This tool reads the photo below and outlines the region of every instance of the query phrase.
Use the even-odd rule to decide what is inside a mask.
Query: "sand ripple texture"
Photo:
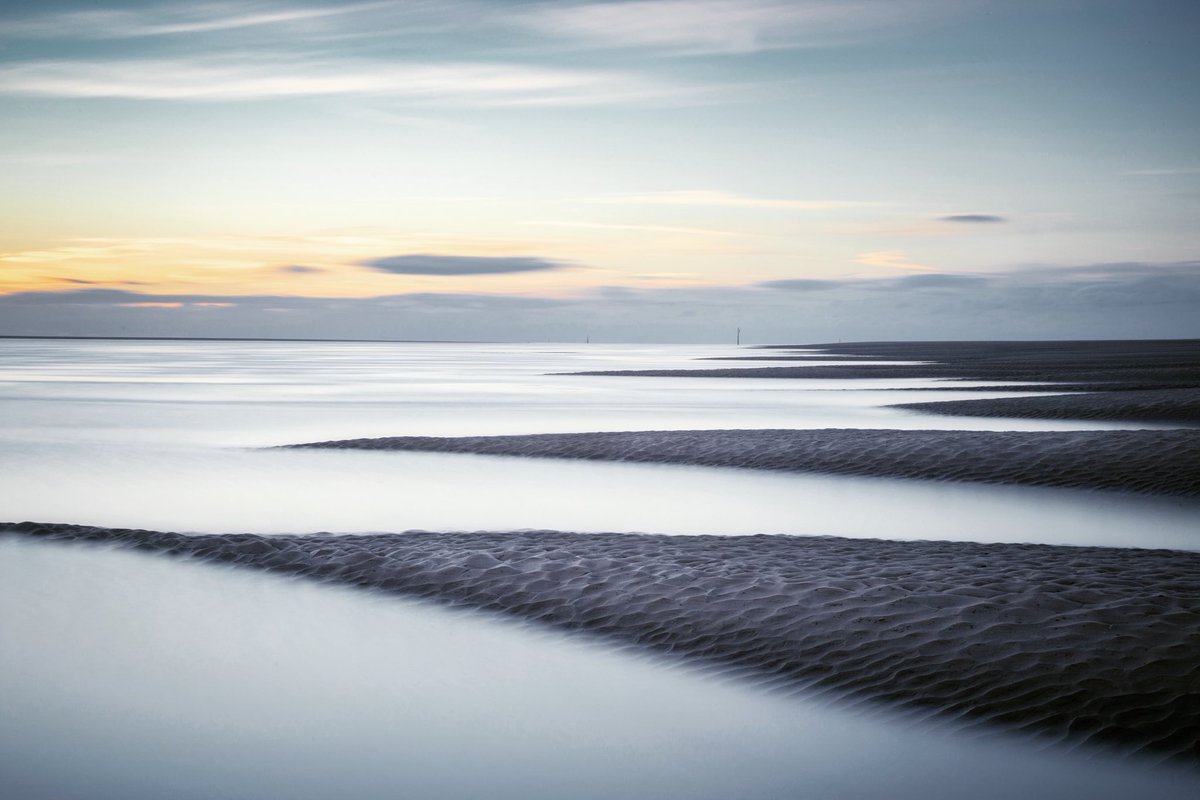
[[[1131,341],[967,342],[872,342],[760,347],[755,355],[723,360],[740,361],[785,361],[808,362],[805,366],[690,370],[644,370],[592,371],[573,374],[642,375],[697,377],[741,377],[762,378],[881,379],[908,378],[1054,382],[1078,386],[1089,385],[1125,390],[1200,387],[1200,340],[1135,340]],[[821,365],[815,354],[833,360],[860,358],[922,363],[889,364]]]
[[[913,478],[1114,490],[1174,496],[1200,496],[1200,430],[1036,432],[934,431],[847,429],[793,430],[750,430],[652,431],[457,437],[399,437],[346,440],[297,445],[303,447],[415,451],[682,464],[899,478]]]
[[[1152,421],[1200,425],[1200,340],[1137,340],[1127,341],[975,342],[875,342],[763,347],[754,355],[719,360],[738,362],[798,362],[804,366],[590,372],[574,374],[710,378],[835,379],[839,380],[920,378],[947,381],[985,381],[1002,384],[1005,391],[1045,391],[1047,382],[1064,391],[1097,393],[1073,398],[1018,398],[905,405],[913,410],[969,416]],[[902,363],[821,364],[821,358],[839,361],[858,358]]]
[[[1005,728],[1166,756],[1200,766],[1200,554],[1173,551],[942,542],[906,542],[791,536],[701,537],[546,532],[269,536],[247,534],[201,535],[25,523],[0,525],[0,530],[50,539],[102,542],[249,566],[507,614],[728,668],[785,689],[818,690],[980,724],[985,729]]]
[[[890,407],[940,414],[963,416],[1121,421],[1126,420],[1193,424],[1200,423],[1200,389],[1160,389],[1158,390],[1083,393],[1063,395],[896,404]]]

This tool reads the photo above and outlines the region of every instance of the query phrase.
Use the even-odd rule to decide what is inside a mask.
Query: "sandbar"
[[[1144,753],[1200,765],[1200,603],[1200,553],[1159,550],[778,536],[680,537],[640,534],[581,534],[550,531],[341,535],[197,535],[26,522],[0,524],[0,531],[58,541],[101,543],[250,567],[491,611],[731,671],[781,690],[815,692],[956,720],[962,725],[1015,730],[1073,744],[1087,742],[1123,753]]]
[[[390,437],[331,441],[292,445],[286,447],[412,451],[679,464],[927,480],[962,481],[1120,491],[1183,497],[1200,497],[1200,430],[1030,431],[973,431],[873,429],[752,429],[606,432],[451,437]]]

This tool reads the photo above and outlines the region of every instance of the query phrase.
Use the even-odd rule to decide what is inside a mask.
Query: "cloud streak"
[[[637,102],[655,98],[683,99],[704,94],[705,88],[664,83],[624,72],[545,67],[503,63],[437,62],[404,63],[292,58],[220,57],[187,57],[174,59],[117,60],[101,61],[47,60],[16,63],[0,67],[0,94],[74,98],[113,98],[147,100],[232,101],[311,96],[370,95],[419,101],[518,106],[580,105]]]
[[[781,279],[760,282],[756,285],[763,288],[788,291],[819,291],[833,289],[845,286],[845,282],[833,280],[813,279]]]
[[[992,224],[1003,223],[1008,221],[1005,217],[989,214],[967,213],[965,214],[957,214],[945,215],[937,218],[939,221],[963,224]]]
[[[860,254],[855,260],[859,264],[875,267],[883,267],[891,269],[926,271],[937,271],[934,267],[913,262],[904,251],[872,251]]]
[[[626,231],[637,233],[657,233],[693,236],[744,238],[758,238],[758,235],[744,232],[708,228],[630,223],[629,224],[547,220],[533,220],[525,224],[544,226],[601,230]]]
[[[588,199],[588,202],[629,205],[703,206],[733,208],[800,210],[808,211],[870,207],[885,204],[877,202],[834,200],[814,200],[759,198],[716,190],[678,190],[615,195]]]
[[[938,8],[937,4],[912,0],[859,0],[852,2],[829,0],[628,0],[624,2],[577,3],[565,6],[545,5],[515,19],[515,23],[550,37],[575,41],[592,47],[622,49],[645,48],[678,55],[736,55],[776,49],[844,43],[878,35],[894,35],[898,29]]]
[[[487,275],[531,272],[566,269],[573,265],[563,262],[534,257],[499,257],[453,256],[422,254],[409,254],[372,259],[358,262],[359,266],[383,272],[404,275],[445,276]]]
[[[1169,264],[1126,263],[1044,267],[981,275],[930,274],[824,281],[798,278],[748,286],[634,288],[613,286],[566,298],[470,293],[415,293],[362,298],[303,297],[267,295],[156,294],[93,288],[0,295],[0,333],[12,335],[95,335],[581,341],[589,333],[594,341],[728,341],[738,326],[755,342],[786,342],[895,339],[1052,338],[1192,338],[1200,333],[1200,261]]]
[[[196,34],[301,23],[386,8],[395,4],[387,2],[368,2],[342,5],[314,6],[253,2],[242,3],[213,2],[189,4],[167,4],[136,9],[103,9],[45,14],[10,23],[7,27],[11,36],[56,38],[71,37],[87,39],[117,39]]]
[[[151,2],[141,7],[52,12],[5,21],[7,35],[32,44],[34,56],[0,65],[0,94],[48,97],[195,101],[334,96],[375,96],[419,101],[526,107],[667,103],[691,105],[730,100],[733,87],[676,70],[652,74],[630,70],[627,59],[601,55],[611,68],[581,67],[577,58],[562,59],[582,44],[602,49],[648,48],[653,54],[749,53],[782,47],[832,44],[895,32],[934,9],[943,14],[945,0],[636,0],[584,3],[511,3],[482,0],[369,0],[340,4],[328,1],[321,5],[298,2]],[[88,53],[86,58],[49,57],[55,53]],[[480,57],[482,53],[505,53],[503,59]],[[372,43],[390,41],[386,50]]]
[[[1184,167],[1131,170],[1121,173],[1128,176],[1147,177],[1194,175],[1200,174],[1200,166],[1195,166],[1191,167]]]

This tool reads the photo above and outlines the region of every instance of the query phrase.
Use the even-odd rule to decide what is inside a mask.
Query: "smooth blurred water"
[[[491,619],[275,577],[139,555],[0,538],[0,794],[22,798],[490,798],[1094,798],[1195,796],[1195,774],[1034,749],[1026,743],[964,741],[953,732],[817,706]],[[1002,395],[949,390],[932,381],[795,381],[561,376],[547,373],[602,369],[709,368],[700,358],[744,352],[714,347],[0,340],[0,518],[211,532],[381,531],[545,528],[675,533],[779,533],[1197,547],[1195,504],[1078,492],[764,473],[755,471],[429,454],[258,449],[268,445],[348,437],[687,428],[841,427],[1074,429],[1123,426],[940,417],[881,408],[886,403]]]
[[[1200,783],[1194,772],[1124,763],[994,738],[976,740],[945,728],[858,714],[796,698],[773,695],[670,665],[493,618],[253,572],[137,554],[0,537],[0,630],[0,790],[19,800],[216,800],[295,800],[419,798],[425,800],[607,800],[624,797],[663,800],[789,800],[796,798],[901,800],[1035,798],[1191,798]]]
[[[562,372],[628,369],[705,369],[723,365],[696,359],[747,352],[715,346],[429,344],[66,340],[0,340],[0,438],[6,441],[137,442],[231,446],[259,446],[325,439],[399,435],[455,435],[647,429],[880,427],[1057,430],[1128,426],[1033,420],[995,420],[942,417],[880,407],[903,402],[1013,396],[1002,392],[965,392],[938,381],[918,379],[875,381],[625,377],[555,375]]]
[[[748,470],[446,454],[336,450],[227,450],[200,448],[48,445],[9,453],[7,475],[0,483],[0,504],[7,518],[209,533],[244,532],[271,533],[537,529],[692,534],[789,534],[1200,549],[1200,508],[1195,502],[1079,491],[779,473]]]
[[[1096,428],[1097,424],[942,417],[881,408],[880,404],[975,395],[957,389],[891,390],[886,386],[940,386],[927,380],[873,382],[568,376],[548,373],[621,368],[706,368],[715,363],[698,359],[746,351],[709,346],[577,346],[441,344],[0,340],[0,518],[211,532],[256,532],[550,529],[742,534],[775,533],[1200,548],[1195,505],[1150,498],[1108,498],[1094,493],[680,467],[405,453],[263,450],[260,446],[349,437],[647,429],[794,427]]]

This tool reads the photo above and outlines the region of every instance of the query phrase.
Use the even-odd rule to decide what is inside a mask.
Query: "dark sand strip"
[[[1077,742],[1087,741],[1200,763],[1200,554],[1176,551],[773,536],[728,537],[540,532],[277,536],[197,535],[25,523],[0,525],[0,530],[53,540],[98,542],[242,565],[492,611],[744,672],[777,687],[827,691],[898,707]]]
[[[885,342],[829,343],[802,346],[810,355],[813,348],[824,352],[828,358],[858,357],[930,362],[926,365],[912,365],[917,368],[937,365],[963,370],[989,380],[1006,376],[1042,376],[1021,379],[1078,382],[1087,380],[1104,381],[1146,381],[1179,380],[1192,383],[1200,379],[1200,340],[1044,341]],[[793,355],[792,346],[761,348],[771,355]]]
[[[812,349],[822,350],[825,360],[865,359],[925,362],[913,364],[848,364],[824,366],[817,363],[794,367],[730,368],[699,370],[633,370],[575,373],[582,374],[792,378],[807,377],[827,379],[896,378],[955,379],[987,381],[1028,381],[1070,383],[1097,383],[1146,388],[1200,386],[1200,340],[1169,341],[1081,342],[881,342],[796,345],[802,352],[789,352],[788,347],[774,347],[742,358],[747,361],[815,361]]]
[[[855,360],[860,359],[865,361],[876,360],[900,360],[898,359],[875,359],[875,357],[864,355],[837,355],[830,353],[810,353],[797,352],[786,355],[725,356],[711,357],[702,357],[695,360],[702,361],[719,361],[723,362],[730,361],[740,362],[747,361],[791,361],[804,362],[808,361],[827,362],[833,360]]]
[[[929,413],[960,416],[1150,422],[1200,424],[1200,389],[1159,389],[1144,391],[1112,391],[1048,396],[896,404],[889,407]]]
[[[1033,366],[1053,370],[1093,370],[1118,371],[1151,367],[1184,367],[1200,368],[1200,339],[1144,340],[948,341],[894,341],[821,343],[801,345],[777,345],[755,348],[766,351],[817,350],[828,353],[869,357],[1025,368]]]
[[[289,447],[411,451],[681,464],[896,478],[961,481],[1111,490],[1186,497],[1200,497],[1200,430],[1035,432],[873,430],[869,429],[823,429],[819,430],[723,430],[615,432],[458,437],[399,437],[321,442]]]
[[[836,365],[813,364],[802,366],[751,367],[729,367],[710,369],[670,369],[585,371],[560,374],[583,376],[669,377],[708,378],[793,379],[854,380],[932,379],[986,381],[1053,381],[1052,377],[1045,372],[1030,370],[1014,370],[1014,374],[1007,374],[987,377],[977,370],[937,364],[923,365],[892,365],[888,364]],[[831,354],[827,360],[839,360],[837,354]],[[1044,386],[1037,391],[1047,391]]]
[[[1167,422],[1200,426],[1200,340],[1150,340],[1144,341],[1013,342],[868,342],[764,347],[771,354],[744,356],[745,361],[814,361],[811,349],[825,350],[825,359],[855,358],[927,362],[919,364],[889,364],[778,366],[757,368],[731,367],[716,369],[582,372],[575,375],[600,375],[709,378],[879,380],[912,379],[986,382],[1003,385],[1004,391],[1031,391],[1096,392],[1102,395],[1080,401],[1021,398],[1002,400],[956,401],[952,404],[906,404],[901,407],[927,412],[977,416]],[[1123,392],[1140,394],[1138,398],[1121,398]],[[1175,390],[1150,398],[1149,392]]]
[[[864,380],[929,379],[952,381],[976,381],[998,383],[1011,381],[1036,382],[1055,386],[1026,386],[1026,390],[1042,392],[1055,389],[1070,390],[1078,386],[1094,386],[1117,390],[1144,390],[1164,388],[1200,388],[1200,371],[1185,367],[1152,367],[1125,370],[1118,372],[1100,369],[1065,372],[1033,367],[1014,367],[987,370],[964,366],[934,364],[928,365],[897,365],[877,364],[828,366],[815,364],[806,366],[789,366],[749,368],[624,370],[560,373],[565,375],[592,376],[782,379]],[[963,387],[987,392],[991,387]],[[956,388],[952,383],[944,388]]]

